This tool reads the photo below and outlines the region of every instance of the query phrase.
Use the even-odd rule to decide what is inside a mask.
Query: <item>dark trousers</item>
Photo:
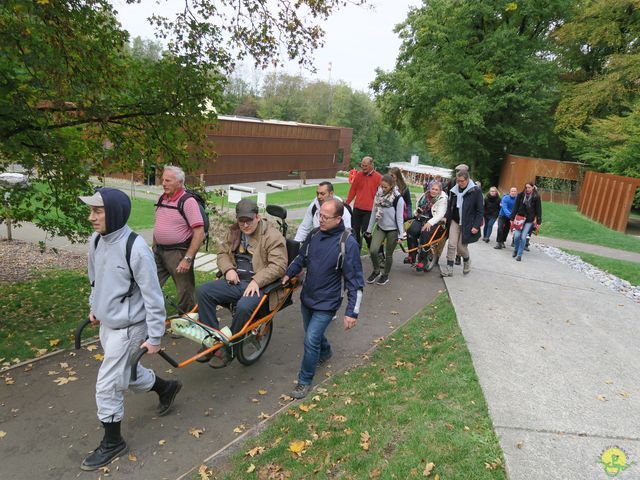
[[[410,250],[417,247],[420,242],[420,244],[424,243],[423,239],[426,238],[426,232],[422,234],[421,230],[425,223],[426,223],[426,219],[423,221],[414,218],[407,232],[407,243]],[[415,252],[411,254],[415,256]]]
[[[354,207],[353,212],[351,219],[352,232],[361,249],[362,245],[362,238],[368,227],[370,220],[371,215],[371,211],[361,210]],[[370,240],[365,239],[368,247],[370,247]]]
[[[498,223],[497,236],[496,241],[500,243],[505,243],[508,236],[510,228],[510,220],[508,217],[500,216],[498,218]]]
[[[257,306],[261,298],[261,294],[252,296],[242,296],[249,282],[243,281],[236,285],[230,284],[225,280],[221,279],[202,284],[196,291],[196,296],[199,307],[199,318],[201,322],[214,328],[219,329],[219,323],[217,317],[216,309],[218,305],[224,305],[235,304],[236,306],[233,317],[231,330],[233,334],[239,332],[245,324]]]
[[[159,246],[155,246],[154,255],[160,285],[163,286],[170,276],[172,278],[176,287],[176,292],[178,299],[178,306],[182,313],[191,311],[195,305],[194,295],[195,285],[195,280],[193,263],[187,272],[179,273],[176,271],[177,267],[186,253],[186,249],[180,249],[164,250]]]

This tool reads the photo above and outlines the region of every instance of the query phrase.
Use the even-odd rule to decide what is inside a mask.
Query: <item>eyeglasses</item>
[[[328,220],[336,218],[339,218],[339,216],[327,216],[323,214],[320,214],[319,217],[322,220]]]
[[[251,225],[253,223],[254,219],[246,219],[248,218],[240,219],[240,217],[237,221],[238,225],[242,225],[247,226]]]

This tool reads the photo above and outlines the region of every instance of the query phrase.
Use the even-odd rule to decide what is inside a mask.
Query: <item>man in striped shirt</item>
[[[182,312],[189,312],[195,305],[195,279],[193,265],[193,260],[205,237],[204,228],[204,222],[197,201],[184,190],[185,173],[181,168],[173,166],[166,166],[163,171],[162,184],[164,193],[158,202],[155,215],[155,223],[153,235],[153,247],[158,276],[161,286],[171,277],[175,283],[178,299],[178,306]],[[188,195],[186,200],[180,201],[184,195]]]

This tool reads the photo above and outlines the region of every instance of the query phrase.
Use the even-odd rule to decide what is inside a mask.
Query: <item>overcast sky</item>
[[[346,7],[331,17],[323,27],[326,32],[324,47],[316,52],[315,57],[316,75],[302,71],[304,77],[329,80],[329,66],[331,62],[331,81],[343,80],[357,90],[367,90],[369,83],[375,78],[375,68],[391,70],[394,66],[400,44],[399,38],[393,31],[394,26],[405,19],[410,6],[419,6],[421,0],[369,0],[374,9],[351,6]],[[163,8],[167,15],[184,4],[182,0],[168,0],[158,7],[155,1],[146,0],[140,4],[128,5],[122,0],[112,0],[122,24],[132,37],[139,36],[148,39],[154,39],[153,31],[146,21],[151,9]],[[291,73],[301,73],[296,65],[285,67]]]

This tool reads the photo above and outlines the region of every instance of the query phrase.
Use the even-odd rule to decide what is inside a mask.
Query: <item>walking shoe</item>
[[[455,259],[455,265],[460,265],[461,263],[461,258],[460,256],[456,256]]]
[[[305,398],[311,389],[311,385],[298,384],[291,393],[290,395],[295,399],[300,399]]]
[[[522,260],[522,256],[518,255],[516,258],[516,261],[520,262]]]
[[[494,249],[499,249],[497,250],[505,248],[504,244],[501,242],[499,243],[495,246],[494,245]]]
[[[415,262],[413,255],[408,255],[403,261],[404,264],[414,264],[414,260]]]
[[[115,459],[128,451],[128,447],[120,433],[120,422],[106,423],[102,422],[105,429],[104,438],[96,449],[84,459],[81,465],[81,469],[85,471],[93,471],[109,464]]]
[[[517,255],[517,251],[514,250],[512,254],[512,257],[516,257]]]
[[[530,251],[529,246],[525,246],[524,248],[524,252],[525,251],[529,252]]]
[[[375,282],[378,277],[379,275],[380,277],[380,272],[374,272],[366,279],[366,283],[367,283],[371,284]]]
[[[470,260],[467,260],[463,262],[463,274],[468,274],[470,271]]]
[[[223,346],[216,350],[209,364],[211,368],[217,369],[226,367],[232,360],[230,352],[228,348]]]
[[[482,240],[486,243],[489,243],[490,239],[490,238],[487,237]]]
[[[384,274],[380,275],[376,282],[377,285],[384,285],[388,283],[389,282],[389,278],[388,275]]]
[[[441,277],[452,277],[453,275],[453,267],[449,265],[447,265],[444,270],[440,272]]]
[[[197,362],[202,363],[206,363],[210,361],[213,357],[215,353],[211,352],[209,353],[196,359]],[[196,353],[200,353],[208,349],[210,347],[202,346]]]
[[[159,416],[163,416],[168,413],[171,408],[176,397],[182,387],[182,382],[179,380],[171,380],[167,381],[167,385],[164,392],[158,393],[159,397],[159,403],[157,409],[157,413]]]
[[[323,365],[327,363],[332,357],[332,353],[330,352],[328,355],[320,358],[317,364],[318,367]]]

